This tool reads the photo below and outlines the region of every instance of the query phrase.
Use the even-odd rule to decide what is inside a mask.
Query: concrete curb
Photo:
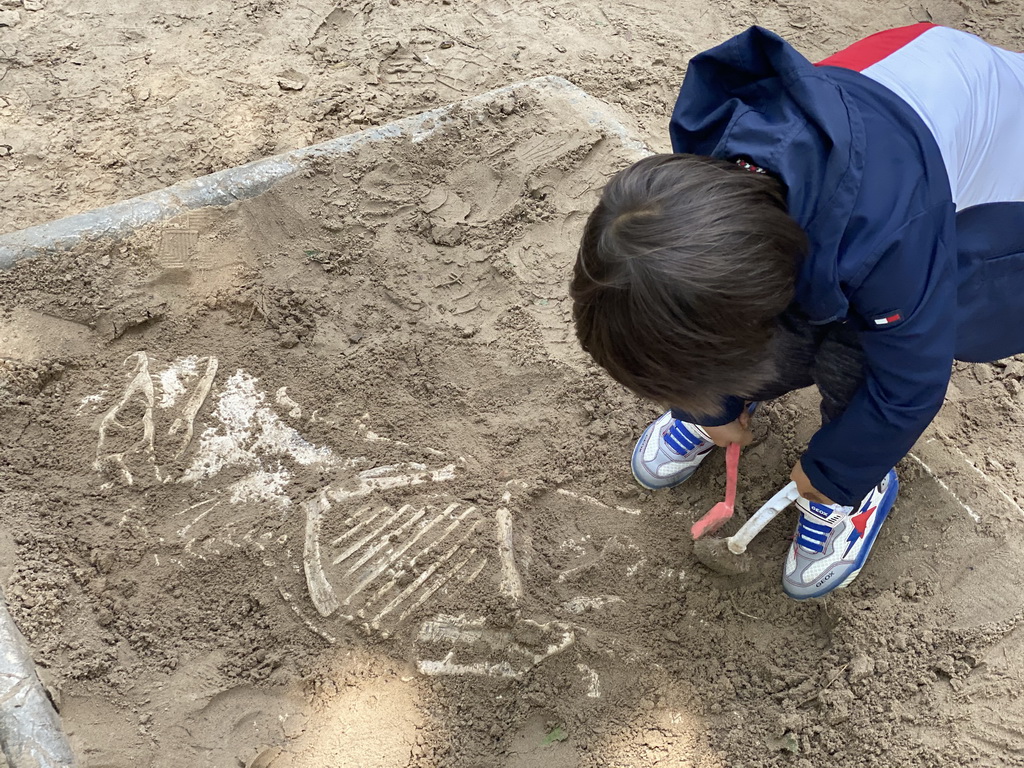
[[[10,768],[72,768],[77,764],[58,717],[37,675],[28,644],[15,624],[0,595],[0,748]]]
[[[190,180],[102,208],[13,232],[0,236],[0,269],[9,269],[21,259],[69,249],[84,241],[120,238],[136,228],[172,218],[192,210],[212,206],[221,206],[262,194],[286,177],[309,166],[315,160],[337,158],[351,153],[366,144],[403,136],[419,142],[461,112],[482,110],[508,94],[554,93],[573,105],[586,120],[603,132],[620,140],[626,147],[645,152],[649,151],[635,139],[607,105],[562,78],[546,76],[499,88],[471,98],[383,125]]]

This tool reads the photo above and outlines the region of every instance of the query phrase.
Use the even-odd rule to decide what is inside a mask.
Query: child
[[[691,61],[670,123],[673,154],[648,157],[612,178],[586,225],[571,284],[577,333],[584,349],[618,381],[640,395],[672,407],[645,430],[632,454],[635,479],[650,489],[669,488],[686,480],[715,445],[751,442],[746,406],[814,383],[821,392],[823,425],[790,475],[800,490],[798,527],[783,570],[783,590],[794,599],[818,597],[850,583],[860,571],[898,492],[894,465],[907,453],[941,407],[954,360],[989,361],[1024,352],[1024,56],[993,47],[973,35],[927,23],[878,33],[814,66],[780,38],[756,26]]]

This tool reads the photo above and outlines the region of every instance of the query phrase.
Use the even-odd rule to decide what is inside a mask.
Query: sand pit
[[[580,226],[606,176],[642,152],[628,134],[609,130],[548,82],[500,92],[412,134],[359,144],[345,157],[314,160],[258,197],[139,228],[125,241],[84,244],[70,253],[24,260],[0,277],[0,385],[3,582],[11,610],[32,646],[83,765],[308,768],[324,766],[911,766],[1024,764],[1024,707],[1019,699],[1022,514],[1018,498],[1023,362],[962,368],[941,418],[900,468],[905,490],[865,572],[850,590],[810,605],[783,598],[777,580],[793,517],[781,516],[750,547],[759,565],[740,579],[715,576],[694,559],[687,529],[723,493],[720,455],[682,489],[651,496],[632,483],[627,458],[635,438],[657,411],[627,394],[587,362],[573,340],[564,288]],[[780,486],[814,425],[814,398],[804,394],[765,406],[756,419],[757,442],[743,456],[736,525]]]

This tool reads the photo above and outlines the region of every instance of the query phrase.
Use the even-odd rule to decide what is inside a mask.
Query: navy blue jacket
[[[790,213],[807,233],[811,249],[798,274],[795,304],[815,323],[845,322],[855,324],[867,361],[866,380],[841,417],[823,426],[811,441],[801,463],[814,487],[840,504],[855,505],[911,448],[942,405],[954,360],[994,360],[1024,351],[1024,205],[1015,203],[981,205],[956,213],[939,147],[920,117],[890,90],[857,72],[830,66],[816,67],[778,36],[756,26],[691,60],[669,127],[674,151],[731,159],[743,157],[777,175],[786,185]],[[718,424],[737,417],[742,403],[731,398]]]

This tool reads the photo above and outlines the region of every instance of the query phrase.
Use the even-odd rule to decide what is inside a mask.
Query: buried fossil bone
[[[322,513],[328,510],[331,506],[322,490],[316,498],[305,501],[302,506],[306,513],[305,537],[303,559],[304,572],[310,597],[316,609],[321,616],[328,617],[339,608],[339,601],[323,571],[320,552],[319,535]]]
[[[154,456],[154,442],[155,428],[153,418],[153,410],[155,403],[155,394],[153,382],[149,370],[149,358],[145,352],[140,351],[126,358],[124,363],[136,358],[136,365],[133,377],[120,400],[107,411],[100,420],[98,428],[99,437],[94,468],[100,470],[107,464],[118,467],[127,485],[133,485],[134,479],[124,462],[125,456],[131,451],[142,451],[152,463]],[[119,452],[104,453],[114,429],[127,431],[138,428],[141,423],[143,435],[126,449]],[[134,424],[125,424],[117,419],[126,410],[138,394],[145,400],[144,412],[140,420]]]
[[[190,446],[193,437],[196,417],[206,400],[211,390],[218,368],[219,363],[217,357],[209,356],[207,360],[207,367],[197,387],[192,394],[181,416],[173,422],[169,430],[169,435],[174,435],[184,426],[185,430],[181,445],[174,458],[179,459]]]
[[[575,630],[564,622],[551,621],[544,623],[522,618],[512,629],[489,627],[485,618],[469,619],[464,616],[439,615],[422,623],[417,640],[421,646],[441,646],[447,649],[442,657],[430,659],[421,657],[417,662],[418,671],[429,676],[481,676],[520,679],[531,669],[551,657],[560,654],[576,642]],[[485,658],[475,657],[482,652]]]
[[[516,563],[513,536],[511,513],[507,506],[511,498],[511,493],[507,490],[502,497],[503,506],[496,511],[496,519],[498,551],[502,568],[502,578],[499,589],[516,603],[522,599],[524,592],[523,582]]]

